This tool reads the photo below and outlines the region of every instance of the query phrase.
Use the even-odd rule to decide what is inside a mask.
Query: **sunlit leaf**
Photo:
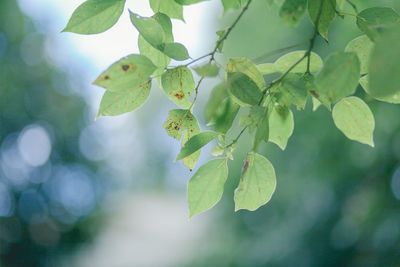
[[[113,26],[118,20],[122,14],[125,4],[125,0],[87,0],[76,9],[72,15],[64,31],[67,32],[72,32],[80,34],[95,34],[103,32],[107,30]]]
[[[218,75],[219,71],[219,69],[217,65],[213,63],[207,63],[202,65],[194,67],[194,69],[198,75],[202,76],[203,77],[215,77]]]
[[[169,136],[181,141],[181,147],[192,137],[200,132],[199,124],[197,120],[189,110],[178,109],[174,109],[169,112],[168,117],[166,121],[163,125],[167,132]],[[200,151],[198,151],[183,159],[183,163],[191,170],[195,167],[200,155]]]
[[[205,131],[193,136],[185,143],[177,157],[176,160],[180,160],[186,157],[191,155],[216,138],[219,134],[215,132],[209,131]]]
[[[270,130],[269,137],[269,141],[270,141],[276,144],[283,150],[285,150],[287,143],[293,132],[294,128],[294,123],[293,114],[291,110],[286,107],[275,106],[272,110],[269,119],[269,126]]]
[[[95,80],[94,84],[104,88],[111,91],[120,91],[129,90],[138,86],[149,80],[149,79],[152,74],[156,69],[156,66],[152,63],[150,59],[142,55],[138,55],[132,54],[120,60],[113,64],[105,71]]]
[[[346,52],[352,52],[356,53],[359,59],[361,67],[361,74],[365,74],[369,72],[370,59],[371,53],[374,47],[374,43],[365,35],[363,35],[356,38],[349,42],[345,49]]]
[[[143,37],[146,41],[156,48],[163,44],[166,40],[166,35],[162,26],[155,18],[151,17],[145,17],[139,16],[139,15],[132,12],[130,12],[130,18],[132,23]]]
[[[183,20],[183,10],[182,6],[178,4],[175,0],[149,0],[150,5],[153,11],[156,13],[160,12],[165,14],[171,18],[173,18]]]
[[[339,130],[343,132],[345,136],[352,140],[357,141],[361,143],[369,145],[373,147],[374,145],[373,137],[373,133],[375,126],[375,122],[374,117],[371,111],[367,105],[359,98],[355,97],[348,97],[343,99],[335,105],[333,109],[332,114],[335,124]]]
[[[315,78],[315,82],[317,94],[326,98],[330,103],[334,103],[341,99],[354,93],[358,85],[358,81],[360,76],[360,63],[356,53],[340,52],[329,55],[322,70]]]
[[[254,152],[247,153],[248,154],[243,167],[239,185],[235,192],[234,201],[235,199],[235,211],[245,209],[253,211],[265,204],[271,199],[276,187],[276,178],[273,166],[268,159]]]
[[[209,209],[216,205],[220,200],[223,194],[224,189],[224,185],[228,177],[228,168],[226,159],[216,159],[206,163],[205,165],[201,166],[197,172],[193,176],[190,180],[188,186],[189,217],[192,217]]]
[[[194,91],[195,87],[195,82],[192,73],[188,68],[184,66],[180,66],[172,69],[168,69],[161,77],[162,86],[169,99],[171,100],[179,106],[183,108],[189,108],[191,104],[190,99],[190,94]]]
[[[278,72],[284,73],[292,66],[302,58],[304,57],[306,51],[295,51],[287,54],[279,58],[274,64],[277,71]],[[311,73],[315,73],[321,70],[323,64],[322,60],[319,55],[313,52],[312,52],[310,58],[311,56],[310,65],[310,71]],[[307,70],[307,59],[304,59],[291,70],[292,73],[305,73]]]
[[[122,114],[128,112],[132,111],[140,107],[147,99],[150,93],[151,85],[151,80],[143,84],[128,90],[121,91],[115,92],[110,91],[106,91],[103,96],[101,101],[98,116],[113,116]]]
[[[260,72],[257,67],[250,59],[246,58],[231,58],[228,63],[227,66],[227,73],[240,72],[245,74],[249,77],[255,82],[260,89],[265,87],[265,81],[263,76]]]

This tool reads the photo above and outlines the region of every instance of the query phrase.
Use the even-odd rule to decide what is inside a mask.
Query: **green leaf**
[[[270,133],[269,140],[279,146],[283,150],[285,150],[287,143],[293,132],[294,128],[294,120],[292,111],[286,107],[275,106],[272,110],[269,119],[269,123]]]
[[[361,74],[365,74],[368,73],[371,53],[374,47],[374,43],[365,35],[363,35],[356,38],[349,42],[345,49],[346,52],[352,52],[356,53],[359,59],[361,67]]]
[[[306,83],[303,75],[297,74],[288,74],[278,85],[271,89],[277,99],[278,103],[284,106],[289,107],[294,104],[298,109],[304,109],[307,101],[307,96],[308,96],[307,92]]]
[[[328,33],[331,22],[333,21],[336,15],[336,0],[308,0],[308,11],[311,19],[314,25],[318,25],[318,30],[321,35],[328,41]]]
[[[265,81],[263,76],[260,72],[257,67],[250,59],[246,58],[233,58],[229,60],[229,61],[226,68],[228,73],[239,72],[246,74],[249,77],[255,82],[260,89],[265,87],[266,86]]]
[[[357,24],[361,31],[367,34],[372,40],[376,40],[385,29],[400,21],[400,17],[398,13],[391,8],[385,7],[372,7],[374,8],[369,8],[362,11],[358,14],[357,19]]]
[[[395,93],[389,95],[383,96],[373,96],[373,92],[372,94],[369,87],[369,75],[363,76],[365,77],[360,78],[360,84],[365,91],[367,93],[372,97],[377,100],[389,103],[396,104],[400,104],[400,89]]]
[[[161,46],[161,48],[162,52],[169,57],[178,61],[182,61],[188,59],[189,57],[188,51],[187,50],[185,46],[180,43],[166,43]]]
[[[267,109],[264,109],[263,115],[259,121],[258,120],[257,129],[255,135],[253,146],[253,151],[257,151],[258,148],[262,141],[268,142],[270,129],[269,128],[269,121]]]
[[[189,217],[192,217],[209,209],[216,205],[220,200],[223,194],[224,189],[224,185],[228,177],[228,168],[226,159],[216,159],[206,163],[205,165],[201,166],[197,172],[193,176],[190,180],[188,186]]]
[[[152,18],[153,18],[159,23],[163,30],[165,35],[165,41],[166,43],[170,43],[174,42],[174,40],[172,28],[172,23],[170,18],[166,15],[162,13],[157,13],[152,16]]]
[[[218,75],[219,71],[219,69],[217,65],[213,63],[205,63],[207,64],[202,64],[204,65],[194,67],[194,69],[199,76],[206,77],[215,77]]]
[[[191,104],[190,99],[189,101],[190,95],[195,89],[195,82],[192,73],[188,68],[184,66],[180,66],[173,69],[169,69],[162,75],[161,80],[162,86],[169,99],[179,106],[183,108],[189,108]]]
[[[121,59],[113,64],[97,78],[94,82],[94,84],[104,88],[111,91],[123,91],[132,89],[137,87],[147,81],[148,81],[153,72],[156,70],[156,66],[152,63],[150,59],[142,55],[133,54]]]
[[[201,2],[210,1],[208,0],[176,0],[174,1],[182,5],[189,5],[196,4]]]
[[[213,140],[220,134],[215,132],[209,131],[205,131],[191,137],[184,145],[177,157],[176,160],[180,160],[189,156],[196,152]]]
[[[151,85],[151,79],[143,84],[131,89],[117,92],[106,91],[103,96],[100,105],[98,116],[112,116],[119,115],[125,113],[130,112],[142,106],[147,99],[150,93]]]
[[[183,20],[183,10],[182,6],[178,4],[175,0],[149,0],[150,6],[152,10],[156,13],[160,12],[165,14],[171,18],[173,18]]]
[[[283,20],[289,25],[293,26],[297,24],[303,15],[307,7],[307,0],[285,0],[285,1],[282,6],[279,13]]]
[[[223,7],[225,12],[229,11],[231,9],[238,9],[242,7],[246,4],[248,0],[222,0]]]
[[[292,66],[302,58],[303,58],[306,52],[307,51],[293,51],[279,58],[275,63],[275,67],[277,71],[277,72],[284,73]],[[313,52],[311,54],[310,69],[310,73],[315,73],[321,70],[323,64],[322,60],[319,55]],[[307,59],[305,59],[290,71],[293,73],[305,73],[307,70]]]
[[[230,129],[235,118],[239,110],[240,106],[234,102],[228,93],[227,84],[225,83],[221,83],[214,88],[211,93],[208,101],[205,108],[205,118],[207,125],[212,127],[215,131],[222,133],[226,133]]]
[[[122,14],[124,9],[125,4],[125,0],[87,0],[76,9],[73,13],[66,27],[63,31],[68,32],[72,32],[80,34],[95,34],[103,32],[107,30],[113,26],[118,20]]]
[[[335,105],[333,109],[332,114],[335,124],[339,130],[343,132],[345,136],[352,140],[357,141],[361,143],[369,145],[373,147],[374,145],[373,137],[373,133],[375,126],[375,121],[372,113],[367,104],[366,104],[360,99],[356,97],[352,96],[343,99]]]
[[[262,94],[256,83],[248,76],[246,74],[238,72],[228,74],[229,90],[230,94],[237,100],[238,104],[245,106],[249,105],[252,106],[258,104],[262,96]]]
[[[274,63],[262,63],[264,64],[259,64],[258,63],[257,68],[262,75],[267,75],[272,74],[278,72]]]
[[[155,18],[151,17],[142,17],[130,11],[130,18],[132,23],[147,42],[151,44],[152,46],[157,48],[161,45],[166,41],[166,35],[162,26]]]
[[[253,211],[265,204],[271,199],[276,187],[276,178],[273,166],[268,159],[254,152],[249,152],[243,167],[242,174],[238,188],[236,189],[234,198],[235,202],[235,211],[245,209]]]
[[[192,114],[189,110],[175,109],[170,111],[167,119],[163,126],[166,130],[169,136],[181,141],[181,146],[184,146],[187,141],[192,137],[200,132],[199,124],[196,118]],[[195,167],[200,155],[200,151],[198,151],[183,159],[183,163],[191,170]]]
[[[151,45],[140,35],[139,34],[138,40],[138,44],[139,50],[141,54],[147,57],[157,66],[157,70],[154,73],[155,76],[159,76],[163,73],[165,68],[170,64],[171,59],[163,53]]]
[[[358,81],[360,76],[360,63],[356,53],[341,52],[332,54],[328,57],[322,70],[315,78],[316,92],[319,96],[326,98],[330,103],[334,103],[341,99],[354,93],[358,85]]]
[[[261,106],[256,105],[251,107],[249,113],[245,116],[241,117],[239,122],[240,126],[247,127],[251,133],[259,127],[261,121],[266,117],[266,108]]]
[[[369,94],[377,99],[396,99],[400,92],[400,50],[398,49],[400,46],[400,24],[392,28],[387,30],[377,42],[376,46],[371,55],[369,75]]]

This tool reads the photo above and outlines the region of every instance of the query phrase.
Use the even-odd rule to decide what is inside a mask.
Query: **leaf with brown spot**
[[[163,126],[166,130],[169,136],[181,141],[182,148],[188,140],[193,136],[200,133],[200,129],[199,124],[197,120],[189,110],[179,109],[175,109],[170,111],[167,119]],[[191,170],[195,167],[200,155],[200,151],[198,151],[183,159],[183,163]]]
[[[117,92],[128,90],[135,88],[148,81],[153,72],[156,70],[156,66],[152,63],[150,59],[142,55],[132,54],[114,63],[95,80],[94,84],[104,88],[110,91]]]
[[[180,107],[185,108],[189,108],[191,104],[190,99],[189,101],[190,94],[194,91],[195,87],[195,82],[191,71],[186,66],[182,66],[176,68],[167,70],[161,77],[162,86],[169,99]]]

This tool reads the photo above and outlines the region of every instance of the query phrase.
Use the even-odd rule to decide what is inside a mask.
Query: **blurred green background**
[[[89,91],[88,85],[94,68],[84,57],[73,57],[65,64],[51,54],[63,54],[65,58],[77,52],[65,45],[59,46],[52,42],[61,33],[50,33],[44,25],[53,23],[50,16],[43,14],[49,20],[40,23],[19,9],[27,1],[1,0],[0,5],[0,266],[12,267],[85,266],[236,266],[240,267],[279,266],[400,266],[400,107],[370,100],[359,87],[358,95],[367,101],[374,113],[376,121],[375,149],[348,140],[335,128],[329,112],[324,107],[312,113],[310,102],[305,112],[295,112],[296,129],[285,152],[272,145],[265,145],[262,149],[275,166],[278,180],[277,190],[269,204],[254,212],[233,212],[233,191],[237,184],[243,159],[251,141],[250,136],[244,136],[230,168],[230,174],[223,200],[213,210],[188,221],[186,212],[185,185],[190,175],[180,164],[172,162],[179,145],[168,138],[160,126],[172,106],[157,89],[153,91],[151,100],[136,114],[93,121],[98,97]],[[296,28],[287,27],[278,16],[277,7],[268,7],[265,1],[257,0],[226,42],[226,55],[256,58],[270,51],[308,40],[312,29],[307,15]],[[332,28],[329,45],[320,40],[315,50],[323,57],[330,51],[342,50],[349,41],[360,34],[352,17],[336,18]],[[232,13],[218,21],[219,5],[214,0],[212,16],[202,30],[212,37],[216,28],[229,24],[236,14]],[[195,112],[200,115],[214,81],[210,81],[201,92],[200,103]],[[400,1],[386,0],[378,3],[400,10]],[[377,5],[377,1],[355,1],[360,9]],[[213,45],[213,39],[202,43],[204,52]],[[261,62],[270,62],[281,55],[275,53]],[[209,157],[204,151],[202,161]]]

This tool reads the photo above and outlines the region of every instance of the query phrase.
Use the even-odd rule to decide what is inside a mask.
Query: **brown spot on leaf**
[[[182,100],[185,96],[185,94],[181,91],[178,92],[173,95],[179,100]]]
[[[133,64],[125,64],[121,66],[122,70],[126,72],[127,71],[133,69],[134,69],[137,67]]]
[[[109,80],[110,78],[110,76],[109,75],[105,75],[104,78],[104,80]]]

